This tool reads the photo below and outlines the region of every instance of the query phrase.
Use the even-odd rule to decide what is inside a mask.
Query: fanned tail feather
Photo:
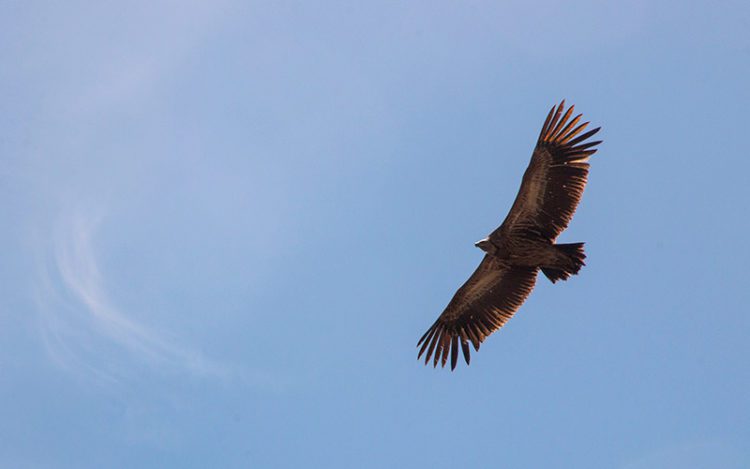
[[[553,246],[566,258],[565,262],[558,266],[550,267],[542,267],[541,269],[545,276],[553,283],[559,280],[566,280],[572,275],[576,275],[585,264],[584,261],[586,257],[584,250],[584,243],[572,243],[568,244],[557,244]]]

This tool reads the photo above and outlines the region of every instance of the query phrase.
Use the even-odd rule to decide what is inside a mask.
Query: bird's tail
[[[557,252],[557,262],[551,266],[545,266],[540,269],[553,284],[558,280],[566,280],[572,275],[576,275],[584,264],[584,260],[586,257],[584,251],[584,243],[571,243],[569,244],[557,244],[552,246]]]

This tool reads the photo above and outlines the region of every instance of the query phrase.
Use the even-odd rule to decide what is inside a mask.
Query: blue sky
[[[747,239],[750,190],[747,144],[750,65],[750,6],[745,2],[336,2],[224,2],[1,2],[0,7],[0,226],[0,466],[19,468],[141,467],[499,467],[738,468],[750,466],[750,330]],[[500,224],[512,202],[547,110],[563,97],[602,129],[604,143],[592,162],[591,180],[573,223],[560,241],[586,241],[588,264],[576,278],[554,286],[542,278],[529,300],[505,328],[488,339],[469,367],[438,371],[416,362],[416,342],[482,258],[473,244]]]

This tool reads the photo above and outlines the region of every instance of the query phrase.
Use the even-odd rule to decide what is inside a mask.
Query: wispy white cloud
[[[209,359],[198,352],[169,340],[155,330],[137,321],[115,304],[108,291],[94,244],[97,228],[103,219],[103,212],[87,212],[79,209],[63,213],[52,232],[52,239],[41,262],[38,301],[43,312],[42,321],[45,343],[55,362],[68,369],[89,374],[107,380],[117,380],[127,367],[126,363],[208,377],[228,377],[229,371],[227,367]]]
[[[73,206],[63,206],[52,222],[44,221],[45,229],[36,232],[37,262],[36,299],[40,310],[42,337],[52,359],[61,367],[105,381],[117,380],[140,367],[189,373],[196,376],[229,377],[229,368],[178,342],[168,334],[147,325],[143,315],[127,311],[114,301],[96,247],[97,229],[104,220],[104,212],[78,203],[92,198],[92,192],[100,195],[101,190],[117,193],[119,184],[127,184],[127,177],[109,178],[109,187],[96,184],[117,165],[114,157],[97,157],[80,164],[75,161],[81,155],[88,155],[95,142],[92,136],[102,133],[98,124],[111,120],[112,114],[129,102],[144,99],[165,76],[169,75],[196,43],[200,42],[222,18],[222,9],[188,3],[165,22],[147,20],[158,16],[146,15],[140,24],[142,34],[130,34],[131,23],[113,21],[113,38],[103,42],[85,42],[86,37],[68,29],[67,22],[48,32],[48,40],[55,53],[53,58],[46,49],[38,51],[40,61],[63,77],[48,88],[48,98],[44,100],[45,114],[66,117],[53,125],[46,135],[35,137],[39,141],[55,141],[49,148],[30,160],[43,162],[13,168],[13,178],[25,172],[51,200],[74,200]],[[108,23],[95,17],[79,15],[72,19],[76,30],[79,23],[95,28]],[[80,50],[85,50],[86,63],[60,62],[54,57],[77,57]],[[134,6],[133,16],[152,9],[149,4]],[[57,209],[45,209],[44,219]],[[58,157],[50,162],[50,154]],[[159,311],[146,311],[158,315]]]

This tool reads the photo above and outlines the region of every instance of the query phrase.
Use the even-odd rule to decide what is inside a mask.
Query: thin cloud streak
[[[227,368],[206,358],[199,353],[169,341],[153,330],[135,320],[113,302],[105,287],[105,282],[93,244],[97,228],[102,219],[101,215],[92,216],[79,210],[64,215],[53,232],[52,253],[46,257],[41,272],[39,303],[45,313],[44,320],[45,342],[55,361],[66,368],[91,373],[116,380],[117,370],[110,366],[104,367],[95,365],[100,356],[102,340],[117,352],[126,352],[127,357],[149,367],[187,372],[192,375],[225,378],[229,375]]]

